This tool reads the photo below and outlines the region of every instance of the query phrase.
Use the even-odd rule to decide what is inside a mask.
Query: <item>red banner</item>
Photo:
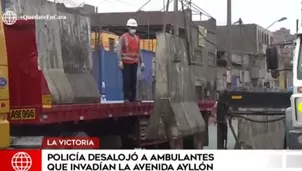
[[[2,171],[41,171],[42,167],[42,155],[41,150],[2,150],[0,154],[0,158],[1,162],[0,169]]]
[[[99,138],[77,137],[63,137],[59,138],[55,137],[48,137],[43,139],[42,146],[43,149],[99,149],[100,147],[100,143]]]

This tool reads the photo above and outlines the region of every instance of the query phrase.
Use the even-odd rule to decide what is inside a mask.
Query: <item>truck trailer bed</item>
[[[141,102],[130,103],[114,102],[109,102],[97,104],[81,104],[59,105],[53,105],[52,108],[45,108],[34,106],[20,107],[16,107],[12,108],[10,113],[9,120],[11,124],[48,124],[64,122],[68,122],[84,120],[89,120],[104,119],[121,117],[134,116],[140,116],[149,115],[152,111],[153,106],[153,102],[149,101],[145,102]],[[199,101],[198,104],[201,112],[210,111],[213,109],[215,102],[213,101]],[[18,111],[21,113],[27,110],[33,110],[35,116],[31,118],[21,118],[19,119],[15,117],[13,119],[14,112]]]

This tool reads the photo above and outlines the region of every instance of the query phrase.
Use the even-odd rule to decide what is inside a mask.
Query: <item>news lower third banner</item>
[[[272,170],[302,170],[302,151],[280,150],[142,150],[138,149],[136,150],[4,150],[0,151],[0,157],[1,161],[0,170],[3,171],[101,171],[162,171],[196,171],[200,170],[221,171],[243,171],[249,170],[253,171]]]

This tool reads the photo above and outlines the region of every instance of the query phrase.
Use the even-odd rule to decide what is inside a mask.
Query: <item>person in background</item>
[[[138,26],[137,21],[132,18],[128,20],[126,25],[128,29],[128,32],[123,34],[120,38],[118,44],[117,49],[118,63],[119,67],[122,71],[123,81],[123,87],[124,99],[125,101],[134,102],[136,99],[136,91],[137,77],[137,73],[138,65],[140,65],[140,68],[143,72],[145,68],[143,57],[142,54],[140,47],[140,40],[139,36],[135,34]]]

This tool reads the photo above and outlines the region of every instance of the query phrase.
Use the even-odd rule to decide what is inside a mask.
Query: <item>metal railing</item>
[[[229,128],[235,139],[236,144],[234,148],[260,148],[254,146],[239,139],[239,135],[251,138],[259,136],[260,138],[259,134],[264,134],[260,137],[270,136],[272,132],[279,137],[278,141],[278,145],[270,147],[273,148],[283,148],[285,145],[285,124],[283,121],[285,118],[285,111],[290,105],[290,99],[291,93],[283,92],[239,92],[225,91],[220,94],[217,106],[217,149],[227,149],[228,135]],[[232,122],[234,118],[240,119],[241,121],[245,121],[243,126],[238,127],[238,132],[237,134]],[[274,127],[275,129],[270,129],[270,123],[275,123]],[[284,136],[281,131],[278,135],[275,130],[283,130]],[[262,127],[265,129],[261,130],[257,127]],[[248,131],[244,133],[243,127]],[[249,140],[249,142],[253,142],[256,140]],[[277,129],[277,126],[282,127],[279,129]],[[281,136],[282,141],[283,142],[279,141]],[[264,149],[267,147],[259,147]],[[245,135],[247,134],[254,134],[252,135]],[[284,145],[281,147],[280,143]],[[260,126],[259,124],[265,124]],[[246,124],[251,123],[253,124]]]

